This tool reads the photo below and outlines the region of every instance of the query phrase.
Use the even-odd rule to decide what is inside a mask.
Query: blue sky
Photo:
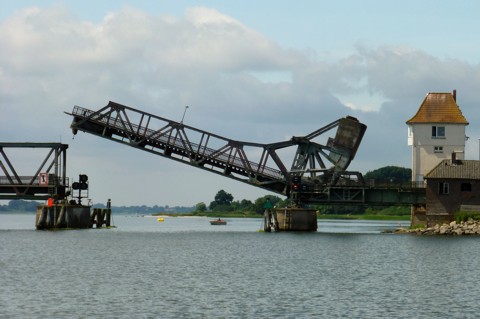
[[[213,8],[236,19],[285,47],[303,50],[316,49],[318,53],[337,52],[341,54],[350,50],[359,42],[374,46],[385,45],[405,45],[429,52],[439,57],[465,60],[477,63],[480,50],[475,44],[478,40],[477,32],[480,3],[476,1],[440,1],[430,0],[384,1],[378,0],[356,1],[349,0],[331,1],[301,1],[295,4],[290,1],[281,0],[253,1],[120,1],[110,0],[94,1],[90,0],[84,1],[31,1],[0,1],[0,18],[5,19],[16,11],[29,6],[49,7],[54,6],[67,6],[79,19],[97,22],[101,21],[107,13],[117,11],[127,6],[135,8],[156,16],[167,15],[180,16],[185,13],[186,8],[194,6],[203,6]]]
[[[194,205],[200,201],[210,202],[220,188],[232,193],[236,199],[254,199],[266,193],[262,190],[188,167],[84,134],[71,140],[70,119],[62,113],[77,105],[97,110],[112,100],[165,117],[180,120],[185,104],[190,106],[186,118],[187,124],[234,139],[264,143],[280,141],[311,132],[342,116],[353,115],[369,126],[351,169],[363,172],[388,165],[410,167],[411,154],[406,142],[406,121],[415,113],[427,93],[457,91],[458,103],[469,122],[466,158],[477,159],[480,116],[476,110],[480,101],[480,43],[478,33],[480,29],[480,1],[302,1],[225,1],[0,1],[0,110],[4,115],[0,119],[0,135],[4,141],[61,141],[69,144],[69,169],[71,177],[87,171],[93,178],[91,195],[95,203],[110,197],[118,204]],[[119,186],[125,180],[136,186],[128,191]],[[167,189],[160,189],[161,180],[173,181]]]

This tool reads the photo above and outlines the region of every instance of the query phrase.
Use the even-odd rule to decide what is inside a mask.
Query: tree
[[[412,175],[411,169],[394,166],[386,166],[381,168],[368,172],[364,175],[364,179],[368,180],[370,179],[389,182],[396,183],[403,183],[411,181],[411,173]]]
[[[282,203],[284,202],[277,196],[266,195],[266,196],[258,198],[255,200],[254,207],[256,213],[262,214],[265,210],[264,206],[268,199],[273,207],[278,206],[277,204]]]
[[[222,188],[222,190],[218,191],[214,198],[214,201],[211,202],[209,208],[212,210],[219,206],[223,208],[229,207],[230,206],[232,202],[234,197],[229,193],[225,192]]]
[[[203,202],[199,202],[201,203],[197,203],[195,207],[195,212],[205,212],[207,209],[207,207],[205,203]]]
[[[224,191],[225,190],[220,190],[216,195],[214,199],[217,204],[223,205],[227,205],[231,204],[234,198],[231,194]]]

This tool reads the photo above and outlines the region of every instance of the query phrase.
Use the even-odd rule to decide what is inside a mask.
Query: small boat
[[[216,220],[210,220],[210,224],[213,225],[226,225],[227,223],[226,221],[219,218]]]
[[[158,220],[156,221],[160,222],[164,222],[166,220],[162,217],[160,217],[156,219]]]

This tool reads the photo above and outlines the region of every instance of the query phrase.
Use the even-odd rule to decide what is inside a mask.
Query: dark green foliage
[[[411,181],[411,173],[412,175],[411,169],[394,166],[387,166],[371,171],[367,172],[364,176],[364,180],[374,180],[385,181],[395,183],[405,183]]]
[[[265,211],[264,207],[267,201],[268,200],[269,200],[272,206],[275,207],[283,207],[288,205],[285,205],[285,201],[283,201],[277,196],[266,195],[266,196],[258,198],[255,202],[254,207],[254,211],[259,214],[261,214]]]
[[[408,206],[393,206],[389,207],[367,207],[365,211],[365,214],[369,215],[394,216],[410,216],[411,214],[411,208]]]
[[[315,208],[318,212],[319,214],[324,215],[338,215],[357,214],[361,214],[365,213],[365,208],[364,206],[356,205],[317,205],[319,206],[315,206]]]
[[[199,202],[201,203],[197,203],[195,207],[195,212],[205,212],[207,209],[207,207],[205,203],[203,202]]]
[[[216,209],[217,206],[222,206],[222,207],[226,206],[230,206],[230,205],[232,202],[234,197],[229,193],[225,192],[222,188],[222,190],[218,191],[216,195],[215,196],[214,201],[211,202],[209,208],[212,210]]]
[[[459,212],[455,214],[455,219],[457,223],[468,221],[469,217],[470,218],[474,220],[480,220],[480,212]]]
[[[233,196],[221,189],[217,194],[214,201],[211,202],[209,207],[211,212],[218,212],[241,213],[246,214],[251,213],[258,214],[262,214],[265,210],[264,206],[267,200],[275,207],[283,207],[287,205],[285,200],[283,200],[277,196],[267,195],[256,199],[254,203],[252,201],[244,199],[240,201],[233,201]],[[220,203],[221,200],[224,203]]]

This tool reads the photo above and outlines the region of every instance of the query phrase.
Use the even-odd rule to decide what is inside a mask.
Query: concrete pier
[[[81,229],[92,228],[95,224],[97,228],[101,228],[104,224],[107,228],[110,226],[111,208],[103,209],[93,209],[92,215],[90,206],[66,204],[56,204],[48,203],[50,204],[38,206],[37,208],[35,225],[37,230],[52,229]]]
[[[316,210],[312,209],[298,208],[276,208],[278,209],[266,210],[265,213],[265,231],[272,231],[272,227],[274,231],[317,231],[317,223]]]

